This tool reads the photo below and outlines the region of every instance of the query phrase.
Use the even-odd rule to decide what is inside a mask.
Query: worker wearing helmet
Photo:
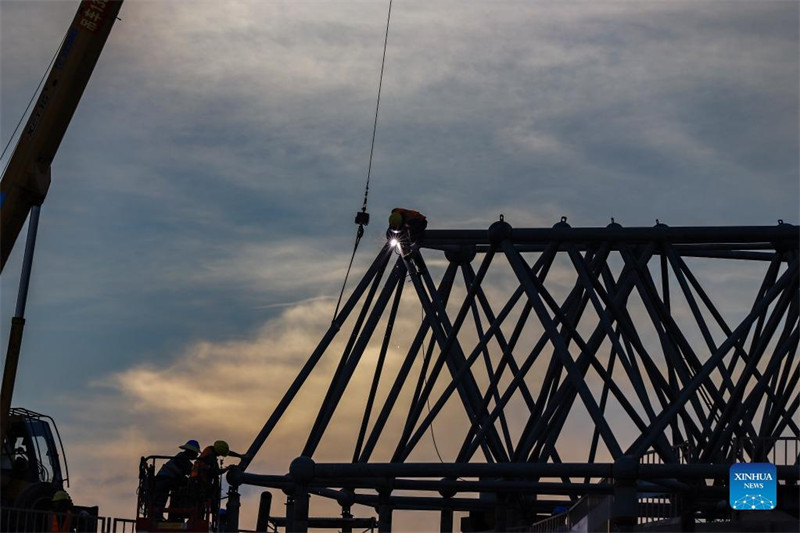
[[[71,530],[73,503],[68,493],[64,490],[60,490],[55,492],[52,499],[52,518],[51,531],[56,532],[66,532]]]
[[[389,227],[387,231],[387,239],[395,239],[399,250],[405,258],[416,257],[415,253],[418,249],[424,235],[424,232],[427,226],[427,220],[425,216],[418,211],[401,208],[394,208],[389,217]],[[421,260],[417,266],[422,270]]]
[[[182,450],[166,462],[160,469],[154,479],[154,494],[153,501],[155,513],[163,519],[163,512],[170,494],[173,494],[169,507],[176,507],[176,491],[186,487],[188,479],[193,467],[193,462],[200,452],[199,442],[195,440],[190,440],[177,448]]]
[[[418,211],[401,208],[394,208],[389,217],[389,227],[390,231],[396,234],[406,231],[413,242],[418,242],[422,236],[422,234],[427,226],[427,220],[425,216]]]
[[[217,440],[203,450],[195,462],[191,472],[191,478],[194,488],[199,499],[198,503],[204,507],[206,512],[216,513],[219,502],[219,476],[227,471],[229,467],[220,468],[219,458],[230,456],[241,457],[238,453],[231,451],[227,442],[223,440]]]
[[[192,467],[191,474],[192,478],[202,482],[214,477],[217,477],[227,469],[220,468],[218,461],[219,457],[227,457],[228,455],[239,456],[239,454],[231,451],[227,442],[223,440],[216,440],[214,444],[206,447],[202,451]]]

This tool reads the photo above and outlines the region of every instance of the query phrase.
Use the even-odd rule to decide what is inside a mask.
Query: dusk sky
[[[329,325],[349,260],[366,179],[388,4],[375,1],[248,1],[126,0],[52,167],[52,186],[43,205],[14,404],[54,416],[64,439],[76,503],[99,503],[102,514],[133,517],[139,456],[174,452],[189,438],[208,444],[223,437],[239,452],[246,448]],[[387,217],[393,206],[411,207],[427,214],[430,229],[485,229],[502,214],[515,227],[550,227],[565,215],[573,226],[606,226],[612,217],[623,226],[681,226],[798,224],[800,207],[798,108],[800,100],[800,5],[797,1],[433,2],[398,0],[393,4],[369,196],[370,222],[354,264],[351,280],[358,279],[383,244]],[[0,139],[5,146],[74,15],[79,1],[0,1]],[[0,325],[4,349],[14,308],[24,240],[22,235],[3,273]],[[301,448],[288,427],[277,437],[282,448],[254,463],[254,472],[284,473]]]

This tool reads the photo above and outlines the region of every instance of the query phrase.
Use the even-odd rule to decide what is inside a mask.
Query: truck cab
[[[67,466],[65,461],[62,470],[63,447],[55,422],[49,416],[22,408],[14,408],[10,410],[9,423],[3,439],[0,460],[2,471],[2,507],[12,507],[20,509],[46,509],[55,491],[63,489],[68,482]]]

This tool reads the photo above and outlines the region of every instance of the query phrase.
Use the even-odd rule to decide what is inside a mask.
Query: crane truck
[[[27,218],[29,222],[15,314],[12,321],[0,395],[0,430],[2,434],[1,476],[2,531],[11,530],[12,513],[48,508],[55,492],[68,486],[68,472],[60,436],[52,418],[23,408],[11,408],[25,320],[24,314],[40,208],[47,194],[51,179],[51,165],[122,5],[122,0],[82,0],[60,46],[33,108],[20,135],[0,181],[0,273],[4,268]]]

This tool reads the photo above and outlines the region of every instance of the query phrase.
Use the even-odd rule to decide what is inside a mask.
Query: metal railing
[[[691,460],[692,455],[694,451],[690,442],[687,441],[671,447],[676,454],[680,464],[688,464]],[[650,450],[642,455],[640,459],[640,464],[663,464],[664,462],[660,454],[655,450]]]
[[[581,516],[586,515],[585,506],[585,500],[582,499],[569,509],[562,513],[556,514],[533,524],[530,527],[523,530],[527,533],[562,533],[571,531],[574,525],[574,519],[577,514]],[[579,506],[583,508],[576,514],[573,510]]]
[[[110,519],[105,522],[109,525],[109,529],[102,533],[134,533],[136,530],[136,521],[133,519],[114,518]]]
[[[602,529],[602,525],[606,524],[610,515],[611,507],[611,497],[606,495],[589,495],[582,498],[566,511],[549,517],[539,521],[526,528],[518,530],[528,533],[562,533],[579,530],[584,531],[593,531]]]
[[[7,532],[18,532],[22,533],[47,532],[59,530],[81,533],[135,533],[135,520],[78,513],[55,513],[51,511],[26,509],[4,508],[0,514],[0,531]]]
[[[643,496],[639,496],[638,503],[639,515],[637,519],[637,524],[646,524],[668,520],[678,517],[681,510],[679,494],[669,493],[663,494],[655,494]]]
[[[681,515],[680,494],[674,491],[660,490],[651,492],[640,492],[638,497],[639,507],[637,523],[646,524],[672,519]],[[671,447],[681,465],[690,463],[694,451],[691,443],[687,441]],[[652,450],[640,456],[640,464],[664,464],[663,458],[657,451]]]
[[[741,439],[734,437],[734,444],[732,448],[736,454],[732,462],[769,462],[777,466],[787,466],[800,464],[800,439],[792,437],[746,438]]]

